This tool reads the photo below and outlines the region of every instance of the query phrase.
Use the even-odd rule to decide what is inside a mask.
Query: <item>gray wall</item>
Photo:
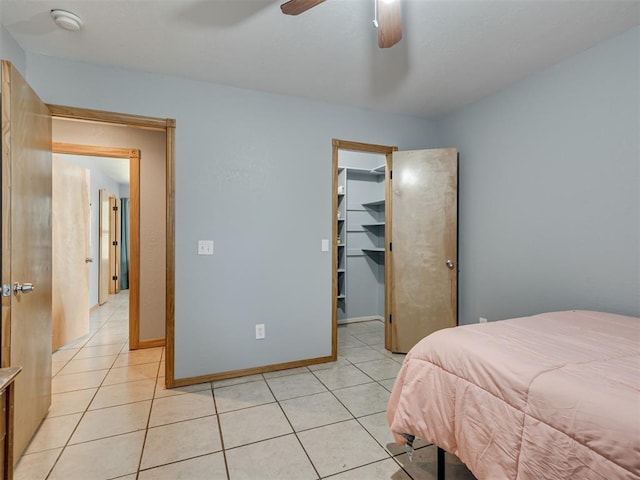
[[[565,309],[593,309],[640,316],[640,155],[639,142],[640,82],[639,78],[640,28],[635,28],[452,115],[439,123],[443,145],[457,146],[460,151],[460,323],[477,322],[479,316],[497,319]]]
[[[434,124],[430,121],[188,81],[180,78],[118,70],[27,53],[27,79],[46,102],[176,119],[176,374],[179,378],[327,355],[330,351],[331,303],[331,254],[320,252],[320,239],[331,237],[331,138],[394,145],[407,149],[452,145],[460,148],[460,322],[475,322],[480,315],[495,319],[565,308],[590,308],[640,315],[640,269],[639,122],[638,27]],[[214,257],[196,256],[197,239],[214,239]],[[266,340],[254,341],[254,324],[266,323]]]
[[[25,76],[26,66],[26,55],[24,51],[17,43],[5,28],[4,26],[0,25],[0,59],[9,60],[23,76]]]
[[[321,252],[321,239],[331,239],[331,174],[332,138],[393,145],[406,149],[437,146],[434,122],[412,117],[391,115],[293,98],[195,82],[173,77],[139,73],[27,54],[28,80],[45,102],[176,119],[176,377],[181,378],[330,355],[331,347],[331,253]],[[197,256],[198,239],[212,239],[216,243],[214,256]],[[259,323],[266,324],[266,340],[255,341],[254,326]]]

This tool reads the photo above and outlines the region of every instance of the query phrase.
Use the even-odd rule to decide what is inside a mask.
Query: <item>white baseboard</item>
[[[383,317],[379,316],[364,316],[362,317],[355,317],[344,319],[340,319],[337,321],[338,325],[339,325],[362,322],[371,321],[379,321],[383,323],[384,323],[384,321]]]

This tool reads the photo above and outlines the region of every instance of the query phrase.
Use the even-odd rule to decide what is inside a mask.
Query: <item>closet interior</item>
[[[385,184],[386,158],[384,154],[339,150],[338,157],[338,173],[336,189],[337,203],[337,319],[339,324],[369,320],[385,320]]]

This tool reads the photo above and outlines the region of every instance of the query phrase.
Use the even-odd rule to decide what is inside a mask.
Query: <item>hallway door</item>
[[[121,236],[120,199],[112,195],[109,200],[110,216],[109,224],[110,232],[109,268],[110,268],[109,275],[109,294],[117,294],[120,290],[120,258]]]
[[[83,335],[89,333],[89,275],[90,247],[89,243],[90,229],[90,211],[89,170],[56,156],[53,160],[53,218],[52,222],[53,240],[53,324],[52,350],[54,350],[73,341]]]
[[[98,295],[98,304],[102,305],[107,301],[111,285],[110,274],[111,226],[110,228],[111,216],[110,207],[111,209],[110,199],[112,196],[109,191],[101,189],[99,192],[99,227],[98,232],[99,240],[99,266]]]
[[[51,402],[51,343],[52,235],[51,231],[52,211],[52,169],[51,150],[52,132],[50,112],[10,62],[1,61],[2,99],[1,129],[2,133],[2,195],[1,199],[2,233],[1,274],[2,278],[1,367],[21,366],[22,370],[15,382],[14,439],[13,460],[17,460],[24,450],[46,414]]]

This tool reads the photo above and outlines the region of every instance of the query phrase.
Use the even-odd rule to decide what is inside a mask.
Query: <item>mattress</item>
[[[588,311],[551,312],[529,317],[451,328],[436,332],[423,339],[407,354],[394,385],[387,411],[388,422],[398,445],[406,442],[400,434],[414,435],[457,455],[478,479],[589,480],[640,479],[640,318]]]

